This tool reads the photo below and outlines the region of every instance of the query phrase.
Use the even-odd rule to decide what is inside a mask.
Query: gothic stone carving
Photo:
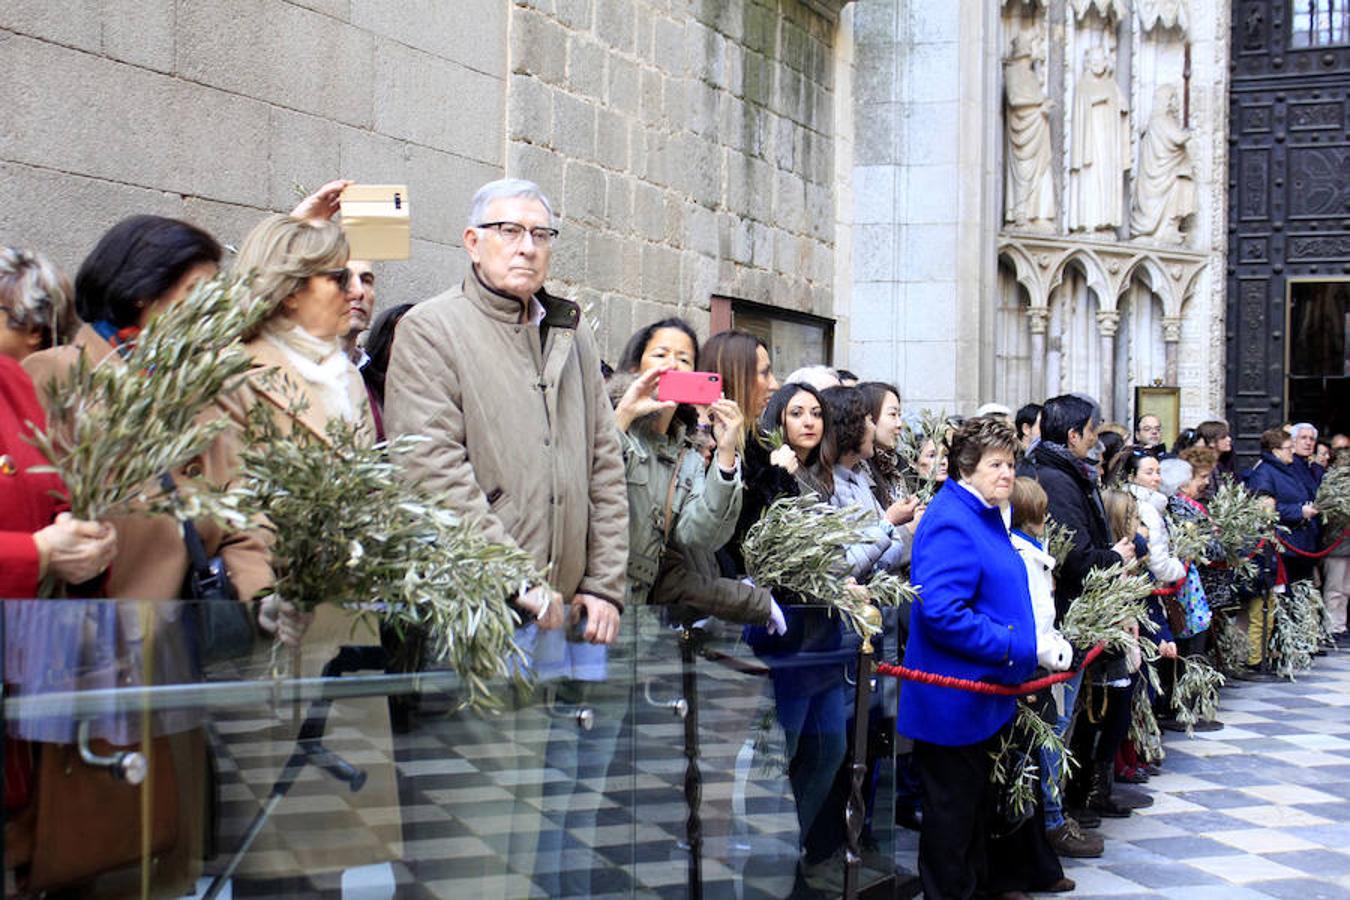
[[[1053,180],[1050,175],[1052,159],[1050,113],[1053,104],[1047,99],[1036,71],[1032,35],[1024,30],[1013,39],[1011,56],[1005,63],[1006,116],[1005,129],[1005,222],[1020,228],[1051,230],[1054,226],[1056,212]]]
[[[1189,133],[1182,125],[1180,117],[1180,93],[1174,85],[1165,85],[1157,87],[1149,123],[1140,143],[1139,164],[1131,213],[1131,231],[1134,236],[1150,238],[1162,243],[1179,244],[1183,242],[1182,223],[1197,210],[1193,166],[1188,148]]]
[[[1106,51],[1099,46],[1088,51],[1083,72],[1076,89],[1070,172],[1070,230],[1090,232],[1112,230],[1124,221],[1122,175],[1131,168],[1131,152],[1127,102],[1113,75]]]

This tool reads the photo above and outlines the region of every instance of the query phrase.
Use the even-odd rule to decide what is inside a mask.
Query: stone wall
[[[565,223],[553,263],[558,288],[594,310],[605,351],[612,359],[635,328],[666,315],[684,314],[705,334],[713,294],[832,316],[835,223],[833,130],[835,21],[825,4],[775,0],[517,0],[511,17],[507,171],[551,188]]]
[[[857,51],[857,78],[854,94],[856,140],[853,174],[853,281],[850,359],[855,370],[899,385],[906,409],[932,408],[968,412],[980,402],[980,358],[994,351],[981,337],[981,324],[996,276],[992,238],[996,227],[993,186],[995,164],[992,136],[998,109],[997,85],[991,76],[997,45],[997,4],[976,2],[918,4],[904,0],[857,0],[854,17]]]
[[[102,0],[7,0],[0,10],[0,239],[46,251],[71,273],[102,231],[127,214],[146,212],[181,217],[205,226],[225,242],[238,242],[263,212],[291,208],[298,184],[311,188],[339,175],[367,182],[407,182],[413,203],[414,259],[381,267],[381,303],[426,298],[463,270],[459,245],[463,211],[477,185],[500,174],[504,164],[507,5],[500,0],[303,0]]]
[[[312,188],[338,175],[362,181],[408,183],[413,204],[413,260],[380,266],[380,304],[425,298],[463,275],[462,219],[475,186],[506,173],[539,181],[564,217],[551,285],[593,307],[608,355],[615,355],[633,328],[666,314],[685,313],[706,331],[711,296],[717,294],[832,316],[835,268],[834,50],[837,3],[797,0],[271,0],[9,0],[0,14],[0,239],[46,251],[71,273],[101,232],[124,215],[149,211],[199,223],[228,243],[238,242],[263,212],[291,208],[299,185]]]

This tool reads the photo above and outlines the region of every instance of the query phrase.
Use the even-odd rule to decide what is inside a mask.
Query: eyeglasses
[[[352,273],[348,268],[343,267],[335,269],[328,270],[318,273],[320,276],[329,278],[334,282],[341,291],[345,293],[349,289]]]
[[[529,228],[519,223],[507,221],[480,223],[476,228],[491,229],[496,231],[505,244],[512,245],[518,244],[527,232],[536,246],[548,247],[559,234],[558,228],[538,227]]]

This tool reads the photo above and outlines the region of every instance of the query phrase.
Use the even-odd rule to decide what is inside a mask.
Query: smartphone
[[[410,209],[406,185],[357,185],[347,187],[341,197],[342,226],[348,240],[351,258],[369,261],[409,259],[410,255]]]
[[[657,399],[661,401],[672,401],[678,403],[696,405],[710,405],[722,396],[722,387],[720,375],[712,372],[689,372],[678,370],[669,370],[661,374],[658,382]]]

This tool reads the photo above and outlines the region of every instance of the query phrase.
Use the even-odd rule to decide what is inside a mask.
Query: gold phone
[[[370,261],[387,260],[403,260],[409,258],[411,237],[409,200],[407,185],[351,185],[343,191],[340,201],[343,229],[349,242],[351,258]]]

